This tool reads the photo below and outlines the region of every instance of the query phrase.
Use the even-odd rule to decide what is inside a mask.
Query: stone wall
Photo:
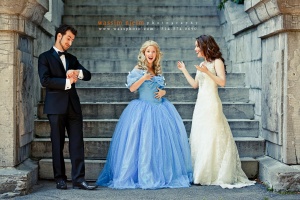
[[[54,42],[55,28],[60,25],[63,12],[63,0],[0,0],[0,78],[0,144],[0,194],[0,198],[8,192],[13,195],[24,194],[37,182],[38,176],[37,164],[29,159],[31,149],[30,144],[33,139],[34,131],[34,119],[36,118],[37,106],[40,96],[40,85],[37,70],[37,60],[40,53],[50,49]]]
[[[230,68],[232,72],[244,72],[246,75],[246,84],[250,89],[250,100],[255,103],[255,118],[260,120],[260,137],[264,138],[266,142],[265,156],[257,158],[259,162],[259,179],[275,191],[300,191],[300,184],[299,180],[300,168],[300,93],[298,88],[300,84],[300,0],[245,0],[244,5],[239,5],[229,1],[225,5],[225,10],[220,12],[220,16],[228,49]]]
[[[15,166],[22,162],[29,157],[30,151],[30,143],[33,139],[34,123],[36,108],[40,94],[40,86],[37,71],[37,59],[39,54],[44,51],[49,49],[53,45],[54,41],[53,37],[56,27],[60,24],[63,7],[63,2],[59,0],[50,1],[52,8],[56,9],[49,12],[49,0],[19,0],[15,1],[5,0],[0,1],[0,21],[1,25],[0,32],[0,40],[1,44],[0,49],[1,53],[0,60],[0,76],[3,77],[0,81],[0,138],[0,154],[3,155],[0,159],[0,167]],[[56,15],[49,15],[47,20],[44,16],[46,12],[50,13],[54,12]]]
[[[220,13],[222,25],[224,29],[225,38],[228,45],[230,69],[233,72],[242,72],[246,73],[246,85],[250,87],[250,100],[255,102],[255,118],[261,120],[261,132],[260,136],[266,139],[266,155],[286,164],[300,164],[300,106],[300,94],[295,87],[299,85],[300,61],[300,47],[299,43],[300,35],[300,1],[296,0],[245,0],[245,4],[236,4],[230,1],[225,4],[225,10]]]

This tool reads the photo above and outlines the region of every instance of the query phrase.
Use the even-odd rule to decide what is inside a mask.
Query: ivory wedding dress
[[[194,184],[209,185],[219,185],[223,188],[237,188],[250,185],[254,185],[255,181],[249,181],[242,169],[240,160],[236,145],[226,118],[223,113],[221,101],[218,94],[218,86],[208,75],[197,70],[195,79],[199,81],[199,86],[198,95],[193,115],[192,125],[190,137],[191,151],[193,170]],[[216,74],[214,63],[214,62],[204,62],[210,72]]]

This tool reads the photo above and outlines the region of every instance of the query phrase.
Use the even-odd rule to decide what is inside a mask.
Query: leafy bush
[[[224,9],[225,5],[225,3],[229,0],[221,0],[220,5],[219,3],[218,8],[221,9],[219,10]],[[239,4],[243,4],[244,2],[244,0],[230,0],[233,2]]]

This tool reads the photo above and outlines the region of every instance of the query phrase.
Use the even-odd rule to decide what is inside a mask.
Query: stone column
[[[261,112],[262,136],[266,141],[266,156],[259,159],[260,163],[260,174],[259,178],[275,190],[279,191],[281,190],[300,191],[300,182],[299,180],[300,168],[300,94],[298,88],[300,84],[300,0],[245,0],[245,10],[254,26],[257,26],[257,35],[262,41],[261,45],[262,53],[262,87]]]
[[[48,9],[48,0],[0,0],[0,7],[0,78],[0,156],[0,199],[6,192],[11,192],[17,194],[23,194],[27,192],[32,185],[36,183],[37,179],[37,165],[29,159],[30,153],[30,144],[33,138],[35,111],[39,91],[38,89],[36,69],[34,55],[34,46],[38,31],[38,25],[43,24],[44,16]]]
[[[295,191],[300,191],[300,181],[299,179],[300,169],[300,94],[298,88],[300,84],[300,0],[245,0],[244,5],[238,5],[230,1],[225,4],[225,11],[220,14],[228,47],[231,53],[229,58],[232,63],[232,68],[234,72],[246,72],[246,85],[250,87],[250,100],[255,102],[255,118],[261,120],[261,130],[260,137],[264,138],[266,142],[266,155],[257,159],[259,162],[259,177],[263,182],[276,191],[284,190]]]
[[[257,29],[258,37],[262,38],[262,77],[266,77],[262,81],[262,136],[267,140],[266,145],[266,151],[268,156],[287,164],[300,164],[300,116],[299,112],[300,104],[300,95],[298,91],[300,72],[300,59],[299,55],[300,49],[300,1],[296,0],[248,0],[246,2],[245,9],[254,25],[258,25]]]

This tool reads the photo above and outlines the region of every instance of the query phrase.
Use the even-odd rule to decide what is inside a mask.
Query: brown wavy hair
[[[60,34],[65,35],[68,30],[70,30],[72,33],[73,34],[76,36],[77,35],[77,31],[74,27],[70,25],[63,24],[59,26],[56,30],[55,37],[55,41],[56,41],[58,33],[62,33]]]
[[[216,59],[220,59],[223,61],[225,70],[225,73],[227,73],[226,68],[225,61],[223,57],[222,58],[222,54],[218,45],[212,36],[208,35],[202,35],[198,37],[197,36],[196,40],[199,47],[203,53],[207,61],[211,62],[215,60]]]
[[[160,50],[159,44],[154,41],[150,40],[148,40],[141,46],[140,51],[138,57],[138,69],[145,70],[147,70],[147,61],[145,57],[145,51],[147,47],[151,46],[155,47],[156,51],[156,57],[153,63],[153,68],[155,75],[161,75],[162,73],[161,65],[161,61],[163,53]]]

